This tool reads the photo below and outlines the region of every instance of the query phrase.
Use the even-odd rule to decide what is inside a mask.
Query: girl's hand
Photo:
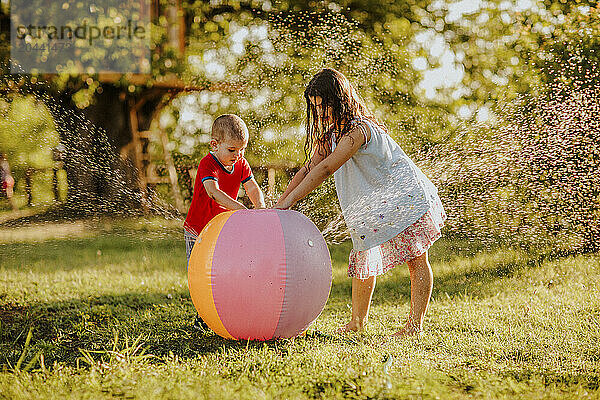
[[[279,209],[283,209],[283,210],[291,208],[293,205],[291,202],[286,199],[281,200],[281,198],[274,206],[273,208]]]
[[[281,205],[286,197],[287,197],[286,195],[282,195],[277,199],[273,199],[273,202],[272,200],[270,208],[277,208],[281,209]]]

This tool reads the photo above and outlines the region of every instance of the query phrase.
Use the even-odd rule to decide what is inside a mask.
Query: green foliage
[[[205,142],[210,129],[210,120],[219,114],[229,112],[239,114],[248,123],[251,133],[251,145],[246,154],[261,164],[286,162],[296,166],[303,161],[302,138],[306,106],[302,95],[305,85],[312,75],[325,66],[339,68],[351,79],[382,121],[389,125],[394,135],[402,137],[414,147],[438,141],[445,136],[444,128],[450,125],[446,112],[417,105],[413,89],[420,76],[410,65],[411,54],[408,47],[414,33],[411,23],[418,19],[417,10],[423,10],[426,2],[370,3],[328,4],[311,5],[310,12],[303,2],[264,4],[263,11],[259,11],[259,5],[240,2],[221,7],[196,2],[185,7],[188,16],[190,33],[186,49],[183,78],[198,86],[209,85],[208,89],[174,104],[172,121],[182,121],[169,135],[177,150],[189,155],[193,152],[189,144]],[[196,113],[194,120],[182,119],[182,109]]]
[[[524,94],[537,94],[548,77],[543,65],[547,59],[548,43],[552,42],[556,46],[572,46],[576,41],[566,38],[565,31],[580,32],[592,39],[597,12],[596,2],[581,0],[573,1],[551,0],[526,2],[494,0],[482,3],[459,16],[452,12],[454,2],[438,2],[427,8],[428,13],[421,13],[420,23],[426,33],[442,37],[456,56],[456,60],[465,72],[459,87],[438,91],[438,100],[448,105],[453,112],[457,112],[461,106],[467,106],[473,114],[481,105],[493,108],[495,104],[505,104]],[[436,66],[440,61],[423,49],[420,55],[425,56],[430,66]],[[593,64],[597,56],[590,53],[589,63]]]
[[[515,16],[513,32],[519,27],[512,56],[528,60],[527,64],[517,63],[512,70],[523,78],[519,81],[515,75],[509,79],[509,89],[494,109],[495,115],[488,125],[466,126],[460,137],[432,152],[440,161],[428,160],[425,164],[433,174],[450,217],[448,224],[453,233],[486,240],[519,243],[524,246],[552,246],[557,251],[598,251],[597,238],[600,231],[600,196],[596,177],[600,164],[600,135],[595,119],[598,109],[598,10],[593,8],[561,6],[557,3],[544,8],[534,9]],[[498,20],[511,13],[490,3],[486,10],[481,10],[475,18],[496,9]],[[483,88],[490,90],[486,83]]]
[[[27,167],[42,169],[52,167],[52,149],[59,144],[59,137],[54,127],[54,121],[45,106],[33,96],[15,96],[0,100],[0,152],[6,153],[12,169],[23,170]]]
[[[542,73],[541,77],[545,83],[539,95],[528,100],[519,111],[521,118],[509,120],[523,133],[523,153],[527,154],[523,174],[527,198],[535,205],[533,210],[544,222],[545,229],[555,235],[572,232],[580,236],[579,248],[584,251],[591,252],[600,250],[598,239],[600,232],[600,189],[598,185],[597,172],[600,168],[600,128],[597,121],[600,76],[598,51],[600,50],[598,9],[592,7],[587,14],[574,10],[567,14],[566,21],[555,30],[553,39],[542,42],[542,51],[535,60]]]
[[[558,246],[570,251],[598,252],[597,238],[600,233],[600,192],[598,188],[596,175],[600,165],[600,132],[595,116],[598,111],[600,72],[598,68],[599,33],[598,12],[597,8],[582,9],[583,4],[563,10],[555,3],[550,8],[555,14],[563,17],[563,23],[552,25],[552,34],[545,37],[538,36],[536,50],[530,49],[532,56],[532,70],[538,73],[540,83],[532,93],[528,93],[503,112],[499,128],[513,144],[513,153],[510,158],[510,180],[520,183],[514,187],[513,205],[519,209],[520,219],[530,221],[517,226],[516,232],[521,233],[520,229],[537,221],[531,236],[559,238]]]
[[[141,73],[149,71],[150,43],[149,9],[144,2],[105,2],[101,4],[88,4],[84,2],[64,3],[56,2],[48,3],[36,0],[28,1],[12,0],[10,13],[13,32],[12,39],[11,59],[15,64],[16,69],[25,73],[61,73],[66,74],[97,73],[101,71],[129,72],[134,71]]]
[[[600,80],[600,71],[598,66],[600,62],[600,9],[592,7],[585,13],[575,9],[566,14],[562,24],[555,26],[552,37],[543,41],[539,51],[534,58],[535,66],[539,69],[542,81],[551,87],[548,88],[555,91],[557,87],[552,85],[561,84],[570,89],[581,90],[597,87]]]

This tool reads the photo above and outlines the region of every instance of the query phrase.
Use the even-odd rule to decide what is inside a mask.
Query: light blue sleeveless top
[[[355,122],[365,122],[359,125],[363,131],[365,124],[370,131],[370,139],[346,162],[334,173],[336,190],[344,218],[352,240],[354,249],[359,251],[367,250],[383,243],[396,236],[415,222],[436,204],[441,204],[436,188],[393,139],[380,127],[364,118]],[[331,149],[335,148],[334,140]]]

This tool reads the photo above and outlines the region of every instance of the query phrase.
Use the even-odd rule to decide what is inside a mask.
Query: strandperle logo
[[[26,41],[28,37],[34,39],[42,39],[46,38],[52,41],[63,40],[85,39],[91,46],[95,40],[102,39],[109,39],[109,40],[125,38],[130,39],[136,38],[141,40],[145,38],[146,32],[146,28],[129,19],[124,25],[110,25],[102,27],[95,25],[89,25],[85,20],[80,26],[68,25],[59,27],[51,25],[50,26],[20,25],[16,27],[16,39]]]
[[[150,8],[149,0],[104,0],[100,7],[96,1],[78,1],[50,2],[43,0],[11,0],[11,73],[97,73],[101,72],[138,73],[150,73]]]

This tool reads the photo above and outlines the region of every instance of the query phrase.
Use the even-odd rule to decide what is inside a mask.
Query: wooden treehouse
[[[97,78],[102,84],[115,85],[123,78],[130,84],[144,88],[140,93],[134,96],[126,92],[122,92],[121,100],[126,102],[127,116],[131,140],[120,148],[120,157],[134,166],[135,170],[128,173],[138,175],[130,177],[130,182],[137,182],[141,195],[142,208],[147,212],[151,203],[150,190],[157,185],[168,185],[178,211],[185,213],[186,209],[180,187],[178,171],[168,145],[169,140],[166,132],[153,123],[165,106],[181,93],[203,90],[226,92],[235,92],[243,89],[239,85],[226,83],[198,86],[189,85],[173,74],[152,80],[152,86],[147,85],[151,77],[143,74],[100,73]],[[161,6],[160,0],[154,0],[150,11],[154,22],[158,21],[158,17],[164,17],[168,22],[168,47],[176,50],[180,57],[185,53],[186,22],[180,0],[172,0],[168,6]],[[266,179],[267,196],[274,195],[276,170],[288,175],[295,173],[296,168],[282,164],[280,165],[265,165],[253,166],[253,170]],[[179,173],[188,173],[193,186],[195,178],[196,165],[189,165],[179,169]],[[162,149],[162,159],[153,159],[150,150],[152,146]],[[159,47],[156,51],[163,51]]]
[[[69,90],[52,94],[53,101],[84,115],[84,120],[104,129],[111,145],[116,148],[119,155],[110,167],[121,172],[126,185],[141,195],[126,199],[130,204],[126,208],[141,206],[145,213],[152,210],[152,189],[158,185],[166,185],[172,196],[175,208],[180,212],[187,211],[179,184],[182,177],[193,186],[196,165],[176,166],[168,145],[169,140],[166,132],[155,122],[163,109],[177,96],[185,92],[207,90],[228,93],[244,90],[239,85],[227,83],[207,84],[195,86],[183,81],[174,73],[155,78],[150,75],[127,73],[102,72],[92,76],[83,74],[75,78],[76,82],[70,82]],[[59,202],[57,172],[63,168],[66,172],[68,189],[67,201],[72,198],[72,205],[87,210],[92,202],[101,199],[97,204],[120,205],[123,201],[110,177],[79,166],[82,160],[75,160],[64,149],[54,154],[53,187],[55,201]],[[159,0],[153,0],[143,12],[148,13],[155,24],[167,22],[167,42],[153,50],[157,54],[175,54],[181,57],[185,54],[186,38],[186,21],[182,6],[182,0],[171,0],[166,4]],[[71,114],[63,112],[61,107],[49,107],[54,119],[64,121],[56,127],[62,138],[69,137],[75,139],[78,153],[89,157],[92,163],[102,157],[102,150],[94,147],[94,138],[85,125],[67,117]],[[290,176],[297,168],[283,163],[279,165],[253,165],[253,170],[266,190],[266,194],[274,196],[276,171]],[[81,110],[76,109],[72,96],[76,91],[95,80],[100,82],[102,90],[95,94],[94,103]],[[26,78],[20,77],[18,82],[8,81],[6,90],[16,91],[25,86]],[[31,189],[31,175],[37,171],[29,169],[25,177],[28,196],[28,204],[32,204]],[[56,80],[56,75],[48,74],[40,77],[48,81]]]

